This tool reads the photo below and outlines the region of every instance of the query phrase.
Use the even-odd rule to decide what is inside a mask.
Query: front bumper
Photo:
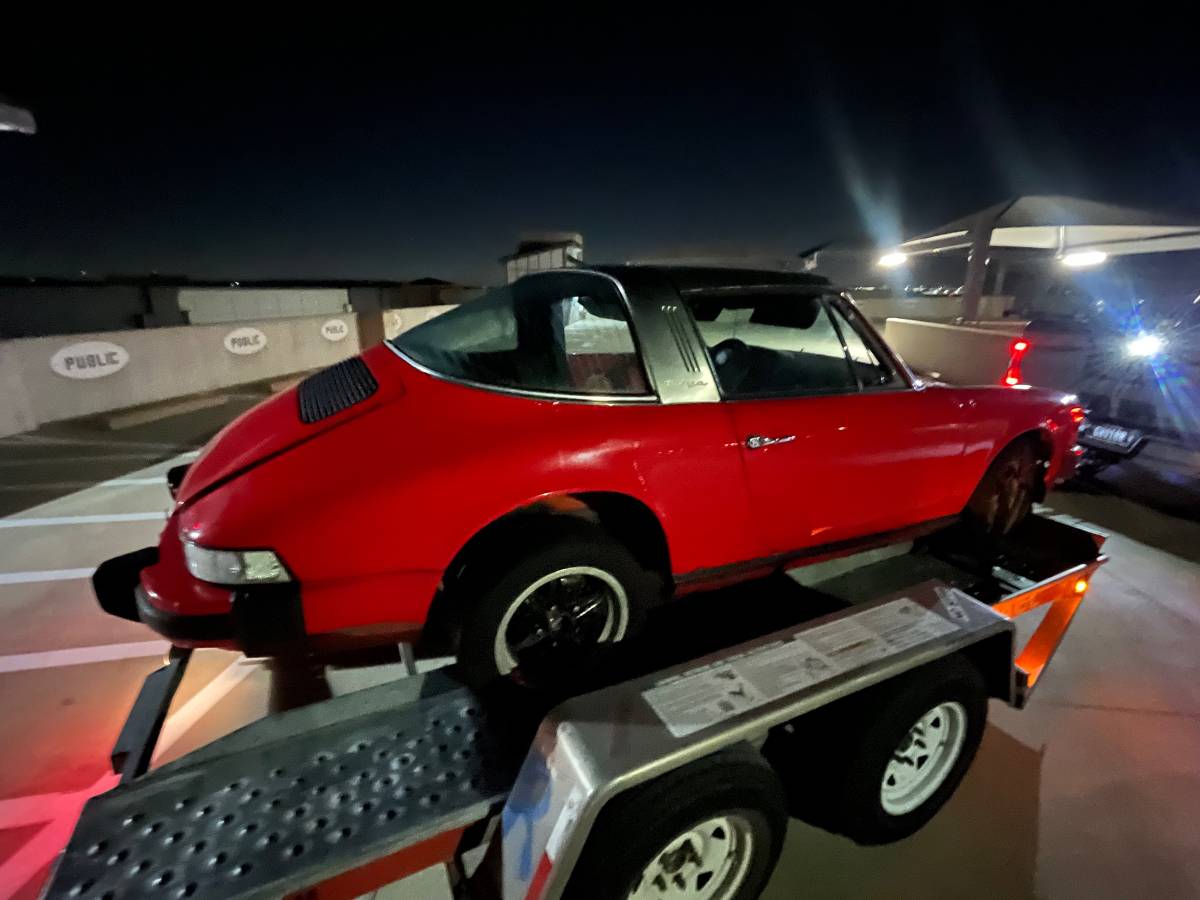
[[[192,615],[170,612],[154,605],[141,585],[141,571],[158,562],[158,549],[150,547],[110,559],[99,566],[92,578],[94,590],[101,608],[113,615],[144,624],[174,643],[184,646],[237,647],[248,655],[273,655],[295,647],[307,639],[299,587],[296,583],[261,585],[234,590],[230,613]]]

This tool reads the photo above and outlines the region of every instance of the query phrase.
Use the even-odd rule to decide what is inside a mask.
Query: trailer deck
[[[818,593],[846,608],[696,658],[659,656],[616,671],[623,681],[557,704],[501,686],[484,697],[461,687],[447,671],[418,676],[268,717],[148,774],[144,773],[166,706],[188,657],[184,652],[150,677],[113,755],[125,783],[88,803],[45,896],[74,898],[356,896],[438,862],[457,860],[466,849],[492,843],[492,857],[469,879],[476,896],[559,897],[601,808],[618,793],[740,741],[754,740],[808,712],[951,653],[970,653],[988,677],[988,692],[1019,708],[1028,698],[1076,611],[1102,556],[1102,535],[1037,516],[1009,539],[981,554],[977,541],[961,529],[949,529],[890,557],[848,567],[817,585]],[[1024,650],[1015,648],[1012,618],[1047,603],[1051,608]],[[466,871],[458,870],[458,885],[467,891]],[[499,841],[487,828],[500,824]]]

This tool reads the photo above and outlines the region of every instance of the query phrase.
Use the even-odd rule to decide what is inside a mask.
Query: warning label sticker
[[[809,630],[798,631],[793,636],[735,656],[673,676],[644,691],[643,696],[674,737],[683,737],[754,708],[878,660],[959,630],[956,624],[905,597]]]

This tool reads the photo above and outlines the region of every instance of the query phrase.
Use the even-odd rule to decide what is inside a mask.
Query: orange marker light
[[[1076,581],[1074,585],[1075,594],[1083,594],[1088,590],[1089,582],[1085,579],[1081,578]]]

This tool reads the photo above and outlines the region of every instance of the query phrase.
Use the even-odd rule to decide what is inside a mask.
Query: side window
[[[736,398],[850,391],[858,388],[838,334],[823,303],[818,296],[796,294],[717,296],[698,296],[687,301],[712,362],[723,397]]]
[[[648,395],[649,388],[621,298],[613,285],[601,277],[585,273],[531,275],[461,305],[398,336],[391,343],[403,353],[438,374],[479,384],[533,391],[590,395]]]
[[[830,309],[838,324],[855,372],[864,387],[877,387],[897,384],[895,373],[872,349],[855,323],[834,304],[830,304]]]
[[[560,313],[563,323],[563,342],[570,390],[586,393],[609,394],[644,393],[648,388],[642,372],[630,327],[619,304],[613,301],[602,302],[596,298],[572,296],[561,299]]]

